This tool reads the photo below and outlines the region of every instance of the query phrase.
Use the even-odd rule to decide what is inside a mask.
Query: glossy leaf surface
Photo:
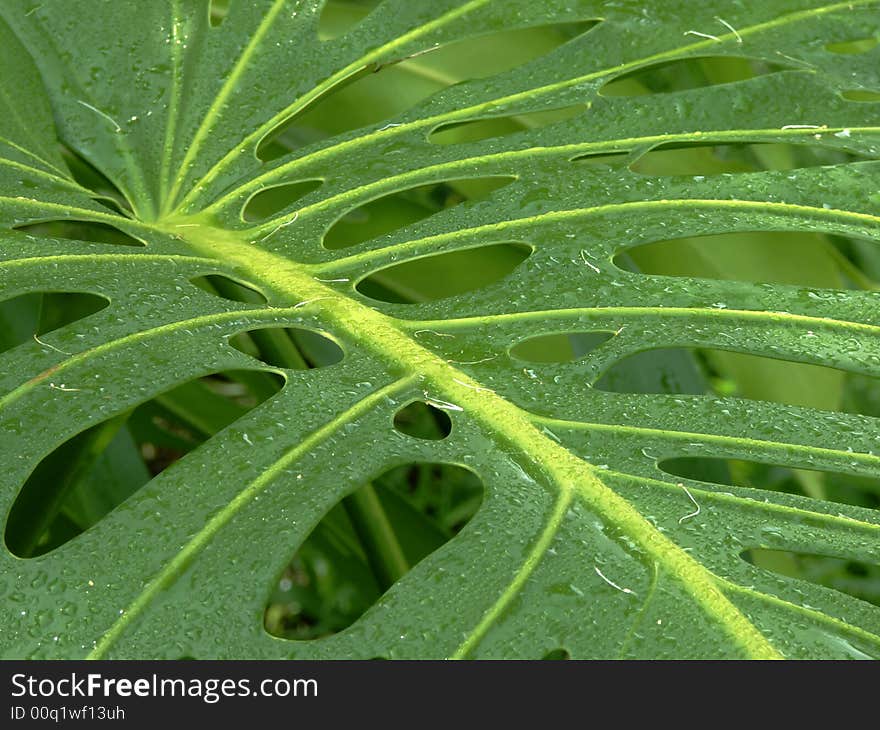
[[[9,521],[28,507],[12,507],[39,465],[93,463],[106,447],[100,505],[83,498],[75,469],[45,501],[85,528],[23,558],[12,544],[38,546],[43,535],[9,523],[0,562],[0,642],[5,657],[196,658],[539,658],[562,650],[572,657],[846,658],[880,656],[880,609],[857,597],[771,568],[770,557],[797,553],[875,565],[880,561],[880,519],[874,508],[832,501],[817,473],[880,479],[877,412],[844,406],[844,379],[880,376],[880,299],[870,280],[849,287],[833,237],[849,240],[869,280],[880,236],[880,46],[851,42],[880,36],[877,2],[768,2],[386,0],[372,9],[308,0],[232,0],[213,23],[208,0],[9,0],[0,7],[0,296],[4,302],[55,292],[101,297],[106,307],[70,311],[62,325],[30,329],[0,354],[0,499]],[[460,466],[482,481],[484,493],[472,519],[446,543],[421,529],[403,548],[423,557],[345,630],[314,640],[280,639],[263,629],[266,597],[293,553],[342,499],[395,467],[415,462]],[[132,447],[118,423],[148,406],[167,420],[226,372],[242,373],[254,398],[245,405],[203,395],[199,422],[166,433],[165,448],[187,452],[158,474],[125,481]],[[728,461],[793,468],[814,498],[727,482],[709,468]],[[395,415],[415,401],[447,413],[449,435],[418,437],[395,429]],[[776,397],[768,378],[795,389],[766,359],[829,369],[796,371],[810,397]],[[718,372],[737,373],[737,392],[711,391],[687,356],[701,351]],[[413,83],[370,111],[356,101],[388,93],[382,84],[360,85],[395,68]],[[443,48],[470,39],[509,49],[511,31],[520,55],[482,49],[485,67]],[[726,260],[700,242],[719,234],[751,234]],[[745,145],[767,165],[723,162],[730,145]],[[647,243],[686,241],[653,265]],[[58,227],[72,221],[113,227],[98,233]],[[341,117],[333,108],[362,108],[365,118]],[[746,256],[765,263],[763,276],[745,266]],[[664,149],[690,150],[669,166]]]

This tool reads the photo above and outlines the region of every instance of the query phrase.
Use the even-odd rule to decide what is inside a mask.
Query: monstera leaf
[[[875,376],[880,374],[880,298],[875,289],[880,216],[880,3],[855,0],[824,5],[808,0],[754,2],[455,0],[325,4],[319,0],[10,0],[0,5],[0,323],[0,451],[3,465],[2,646],[5,657],[208,658],[874,657],[880,655],[880,610],[840,574],[841,564],[872,575],[880,553],[876,481],[880,473]],[[273,585],[296,591],[327,574],[327,565],[371,584],[375,594],[349,624],[299,638],[268,630],[266,607]],[[416,509],[399,470],[411,464],[460,484],[455,510]]]

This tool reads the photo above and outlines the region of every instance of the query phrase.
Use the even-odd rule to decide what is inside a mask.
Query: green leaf
[[[880,36],[880,5],[875,1],[660,2],[385,0],[372,9],[315,0],[234,0],[211,8],[208,0],[11,0],[0,7],[0,293],[0,413],[1,494],[7,540],[0,554],[0,643],[4,657],[179,658],[536,658],[545,657],[863,658],[880,656],[880,608],[870,603],[880,551],[875,485],[880,472],[875,404],[880,362],[876,245],[880,237],[880,46],[853,42]],[[453,498],[432,523],[399,493],[358,491],[389,470],[408,463],[462,466],[485,485],[477,513],[457,532],[476,502]],[[265,602],[299,549],[318,588],[294,587],[298,602],[322,614],[316,639],[281,639],[264,629]],[[180,457],[141,487],[143,464],[119,479],[146,434],[169,413],[199,432],[198,438],[171,437]],[[447,412],[451,433],[422,437],[395,429],[395,415],[416,400]],[[56,470],[74,496],[49,526],[40,512],[39,474]],[[746,485],[731,462],[793,469],[795,489]],[[219,372],[250,388],[258,405],[224,401],[194,381]],[[41,314],[39,302],[61,292],[109,300]],[[9,535],[45,536],[55,548],[32,557],[16,554]],[[342,631],[371,600],[394,553],[404,556],[386,593]],[[703,460],[689,478],[674,476],[667,461]],[[115,439],[110,431],[134,410],[131,427]],[[678,242],[653,258],[639,246]],[[243,215],[251,198],[271,188],[272,195]],[[347,586],[350,598],[320,593],[328,586]],[[863,566],[864,583],[846,573],[847,562]],[[710,147],[735,149],[724,166]],[[729,235],[733,250],[710,243]],[[276,393],[269,374],[285,378]]]

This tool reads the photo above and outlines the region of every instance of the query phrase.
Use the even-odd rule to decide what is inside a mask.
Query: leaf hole
[[[229,339],[229,344],[236,349],[273,367],[302,370],[330,366],[342,361],[344,355],[342,348],[328,336],[306,328],[288,328],[268,327],[240,333]]]
[[[588,111],[589,104],[577,104],[555,109],[522,113],[514,115],[502,116],[445,124],[433,129],[428,138],[431,143],[441,145],[457,144],[477,141],[504,136],[525,130],[534,131],[550,125],[571,119]]]
[[[859,102],[870,102],[868,103],[880,102],[880,92],[871,90],[861,89],[853,89],[840,92],[842,97],[848,101]]]
[[[547,652],[545,655],[541,657],[541,660],[570,660],[571,656],[569,651],[563,648],[559,648]]]
[[[622,153],[591,153],[575,156],[568,161],[582,164],[589,165],[611,169],[615,169],[619,168],[631,157],[627,151]]]
[[[406,227],[438,213],[465,203],[479,201],[513,182],[515,178],[507,176],[465,178],[420,185],[391,193],[374,199],[347,212],[330,226],[323,239],[323,247],[333,250],[350,247]]]
[[[242,218],[247,221],[263,221],[279,213],[300,199],[317,189],[323,184],[323,180],[308,180],[273,186],[262,190],[253,195],[245,204],[242,211]]]
[[[478,290],[506,278],[532,254],[532,247],[519,243],[498,243],[451,252],[421,257],[375,271],[359,281],[356,286],[357,291],[365,296],[378,301],[401,304],[434,301]]]
[[[876,47],[880,44],[880,38],[876,37],[867,37],[841,42],[830,43],[825,46],[825,50],[831,53],[849,55],[866,53]]]
[[[671,93],[748,80],[762,76],[789,70],[786,66],[755,59],[729,56],[704,56],[667,61],[643,67],[611,79],[600,90],[600,95],[608,97],[634,97],[652,94]]]
[[[692,352],[686,348],[659,348],[635,353],[622,358],[611,365],[593,385],[597,390],[621,393],[701,395],[708,391],[708,383]]]
[[[13,230],[26,235],[47,238],[60,239],[134,247],[145,247],[144,241],[139,240],[115,227],[104,223],[67,220],[57,220],[16,226]]]
[[[586,332],[569,332],[541,335],[525,339],[511,347],[509,351],[511,356],[521,361],[537,363],[563,363],[574,362],[584,357],[599,346],[614,336],[614,332],[594,331]]]
[[[802,468],[752,460],[689,456],[666,459],[658,463],[658,468],[671,476],[726,486],[734,486],[816,497],[838,503],[880,510],[880,478],[828,470]]]
[[[854,264],[863,261],[877,245],[874,241],[811,232],[775,230],[699,235],[640,244],[617,253],[612,260],[614,265],[626,271],[673,277],[692,277],[704,279],[836,289],[872,288],[873,283],[868,277],[873,269],[867,268],[868,276]],[[816,298],[806,292],[805,297]]]
[[[843,164],[876,158],[866,155],[858,154],[845,149],[824,146],[778,143],[745,143],[717,144],[708,143],[699,145],[662,145],[640,156],[630,167],[631,171],[650,176],[709,176],[722,174],[755,172],[765,170],[789,170]]]
[[[594,385],[597,390],[626,393],[698,395],[705,394],[836,412],[852,413],[880,417],[880,381],[876,378],[832,367],[768,356],[722,349],[658,348],[642,351],[622,358],[605,371]]]
[[[305,145],[359,128],[376,124],[399,115],[433,94],[460,82],[497,75],[551,53],[555,49],[592,29],[599,21],[589,20],[553,24],[488,33],[428,48],[409,57],[370,67],[329,89],[305,109],[270,132],[258,146],[257,155],[263,161],[273,160]],[[341,2],[332,12],[336,14],[348,7],[350,17],[358,22],[366,16],[368,8],[353,10]],[[331,12],[329,3],[325,12]]]
[[[230,370],[203,377],[176,387],[137,407],[127,424],[137,444],[143,460],[152,476],[156,475],[208,438],[234,422],[279,391],[284,386],[284,378],[276,373],[250,370]]]
[[[341,37],[358,25],[378,6],[381,0],[328,0],[323,7],[319,18],[317,30],[319,40],[326,42]]]
[[[220,27],[228,15],[231,0],[210,0],[209,5],[209,14],[208,14],[210,26],[213,28]]]
[[[452,423],[450,416],[444,411],[422,401],[415,401],[398,410],[394,416],[393,423],[395,429],[406,435],[425,440],[441,440],[445,438],[451,433]]]
[[[373,606],[396,581],[455,536],[475,514],[483,500],[483,483],[473,472],[458,465],[442,463],[418,462],[397,467],[385,472],[331,509],[303,542],[273,588],[264,615],[264,627],[270,635],[293,640],[311,640],[335,634],[349,627]],[[401,557],[392,568],[382,557],[390,551]],[[386,528],[378,538],[376,515]]]
[[[802,552],[761,548],[752,548],[741,553],[740,557],[749,563],[782,576],[806,581],[828,588],[880,607],[880,565],[856,560]]]
[[[264,295],[251,286],[223,275],[217,274],[210,274],[190,279],[191,283],[200,289],[224,299],[232,301],[265,305],[268,301]]]
[[[62,145],[61,150],[62,156],[74,180],[81,185],[94,193],[94,200],[116,213],[124,215],[131,213],[131,206],[127,199],[117,186],[97,168],[81,155],[71,148]]]
[[[109,304],[109,299],[94,294],[65,292],[45,292],[20,295],[0,302],[0,353],[32,340],[34,336],[38,337],[79,321],[106,308]]]
[[[190,381],[166,391],[125,413],[93,426],[71,438],[41,460],[25,482],[9,512],[5,528],[5,542],[11,552],[21,558],[36,557],[57,549],[99,522],[110,512],[124,502],[155,476],[211,436],[238,419],[278,390],[283,382],[277,375],[252,371],[226,371]]]

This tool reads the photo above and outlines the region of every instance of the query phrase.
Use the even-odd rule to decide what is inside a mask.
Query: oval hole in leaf
[[[798,468],[750,460],[706,457],[679,457],[660,461],[657,467],[668,474],[677,477],[728,486],[737,486],[819,497],[835,502],[869,508],[880,509],[880,478],[855,475],[828,470]]]
[[[227,371],[187,382],[161,394],[126,413],[89,428],[65,442],[42,460],[27,479],[10,510],[5,529],[5,542],[11,552],[21,558],[35,557],[56,549],[99,522],[107,514],[125,501],[152,478],[213,434],[235,421],[278,390],[283,380],[273,374],[251,371]]]
[[[697,145],[682,145],[678,144],[662,145],[640,156],[630,167],[632,171],[649,176],[707,176],[768,170],[789,170],[840,164],[875,159],[871,156],[858,154],[844,149],[810,144],[762,143],[707,144]]]
[[[317,32],[319,40],[324,41],[332,40],[345,34],[363,21],[382,0],[328,0],[322,9],[318,24]]]
[[[357,283],[356,288],[361,294],[375,300],[393,303],[413,303],[437,300],[477,290],[499,281],[510,274],[532,254],[532,248],[524,244],[514,243],[501,243],[419,258],[381,269],[369,275]]]
[[[209,5],[209,21],[211,27],[219,27],[227,17],[231,0],[210,0]]]
[[[287,639],[308,640],[335,634],[350,626],[381,598],[390,586],[389,571],[379,557],[363,505],[382,513],[405,564],[403,573],[437,550],[462,529],[478,510],[483,498],[483,483],[473,472],[457,465],[419,462],[391,469],[335,506],[317,525],[299,548],[272,591],[264,616],[264,627],[269,634]]]
[[[494,192],[513,182],[515,178],[507,176],[465,178],[421,185],[388,194],[365,203],[347,212],[329,227],[323,239],[323,247],[333,250],[349,247],[403,228],[445,210],[469,201],[473,202],[486,198]]]
[[[532,131],[567,120],[584,113],[590,108],[588,104],[577,104],[555,109],[530,112],[514,115],[501,116],[442,125],[434,129],[429,136],[429,142],[440,145],[445,145],[479,141],[508,135],[513,133],[527,130]]]
[[[849,559],[809,553],[761,548],[754,548],[742,552],[740,557],[753,565],[783,576],[808,581],[821,586],[835,590],[861,600],[880,606],[880,565]],[[872,658],[880,658],[880,652],[875,652]]]
[[[252,303],[264,305],[268,302],[267,298],[261,293],[252,287],[223,275],[217,273],[194,278],[189,281],[198,288],[227,300],[241,302]]]
[[[580,22],[568,22],[488,33],[426,49],[407,58],[369,67],[327,90],[300,113],[270,132],[258,146],[257,155],[261,160],[269,161],[310,143],[355,129],[376,124],[399,115],[433,94],[462,81],[491,76],[510,70],[548,54],[560,46],[592,29],[600,21],[588,20]],[[367,14],[361,11],[359,20]]]
[[[593,386],[598,390],[609,392],[651,394],[678,394],[699,395],[707,392],[707,383],[692,353],[685,348],[661,348],[635,353],[625,357],[612,364],[601,376]]]
[[[145,246],[144,242],[139,240],[115,227],[104,223],[67,220],[57,220],[16,226],[13,230],[29,235],[59,239],[64,239],[124,246],[141,247]]]
[[[570,653],[566,649],[562,648],[557,648],[559,649],[552,650],[546,653],[541,659],[544,660],[570,660],[571,658]]]
[[[849,55],[865,53],[876,47],[880,42],[880,38],[876,37],[868,37],[849,41],[830,43],[825,46],[825,50],[832,53]]]
[[[636,353],[623,358],[606,370],[594,385],[596,389],[610,392],[699,395],[707,393],[726,397],[873,416],[880,416],[880,380],[841,369],[761,355],[710,348],[697,350],[686,348],[657,348]]]
[[[508,351],[512,357],[526,362],[543,363],[561,363],[577,361],[613,336],[613,332],[595,331],[588,332],[577,332],[557,333],[537,336],[526,339],[516,344]]]
[[[393,424],[397,431],[412,437],[429,440],[442,440],[450,434],[452,426],[451,418],[446,412],[422,401],[415,401],[402,408],[394,415]]]
[[[344,353],[341,347],[326,335],[304,328],[288,328],[268,327],[240,333],[230,338],[229,345],[271,366],[290,369],[309,369],[333,365],[344,359]]]
[[[265,220],[280,212],[301,198],[319,188],[323,184],[323,180],[314,179],[273,186],[260,191],[251,197],[244,206],[242,212],[242,218],[247,221],[260,221]]]
[[[847,100],[857,102],[880,102],[880,92],[863,89],[855,89],[853,90],[846,90],[841,92],[842,97]]]
[[[635,246],[618,253],[612,259],[613,264],[626,271],[675,277],[693,277],[723,281],[735,281],[837,289],[871,287],[864,273],[846,262],[855,249],[866,246],[876,248],[876,242],[802,231],[744,231],[735,233],[711,234],[652,242]]]
[[[703,56],[662,62],[643,67],[612,79],[601,88],[599,94],[608,97],[632,97],[660,93],[670,93],[747,80],[769,74],[788,70],[786,66],[754,59],[728,56]]]
[[[590,165],[610,169],[619,169],[630,156],[628,152],[623,153],[590,153],[573,157],[568,161],[586,165]]]
[[[0,302],[0,353],[38,337],[83,319],[109,306],[109,300],[101,296],[83,293],[62,292],[27,293]]]

